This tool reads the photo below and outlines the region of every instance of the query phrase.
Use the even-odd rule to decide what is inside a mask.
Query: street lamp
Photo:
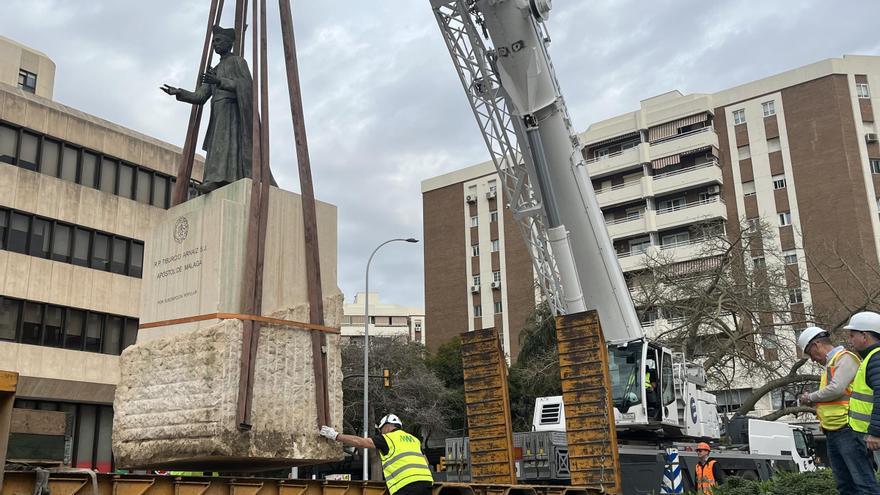
[[[365,284],[364,337],[364,366],[363,389],[363,437],[369,437],[369,423],[368,419],[369,403],[368,395],[369,391],[369,326],[370,322],[369,309],[369,270],[372,259],[378,250],[387,244],[394,242],[401,242],[416,243],[419,241],[414,238],[393,238],[382,243],[374,249],[369,258],[366,268]],[[363,463],[362,480],[369,480],[368,448],[363,448]]]

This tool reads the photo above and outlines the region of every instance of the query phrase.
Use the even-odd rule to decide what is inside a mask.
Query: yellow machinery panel
[[[471,475],[474,483],[516,484],[516,475],[513,454],[513,439],[506,364],[497,331],[493,329],[485,329],[461,334],[461,349],[464,374],[464,385],[470,443]]]
[[[581,313],[556,317],[556,322],[561,382],[564,403],[572,485],[597,489],[610,494],[621,494],[621,482],[607,350],[598,316],[595,310]]]

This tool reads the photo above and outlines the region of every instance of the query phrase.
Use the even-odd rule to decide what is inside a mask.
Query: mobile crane
[[[578,426],[561,424],[562,444],[575,442],[596,445],[621,431],[641,440],[604,450],[600,465],[587,468],[601,475],[572,478],[572,483],[588,484],[612,493],[625,492],[619,473],[626,456],[631,468],[626,478],[645,477],[658,489],[663,472],[662,446],[687,445],[688,441],[719,439],[721,431],[714,395],[705,392],[706,379],[702,366],[687,361],[685,356],[649,339],[642,329],[594,192],[577,134],[574,130],[547,50],[550,40],[545,24],[551,12],[551,0],[431,0],[434,14],[502,184],[506,201],[529,249],[538,284],[554,313],[565,317],[582,315],[591,310],[597,312],[603,339],[593,340],[609,347],[598,353],[580,355],[600,356],[606,365],[592,373],[602,374],[610,397],[604,400],[599,388],[597,398],[613,411],[604,424],[598,415],[585,424],[583,412],[571,408],[566,396],[563,415],[578,418]],[[795,455],[737,452],[721,455],[730,472],[769,476],[774,466],[805,470],[816,469],[806,446]],[[549,466],[550,436],[526,433],[513,438],[523,456],[531,456],[532,466]],[[460,466],[467,453],[466,438],[447,441],[447,457]],[[527,476],[520,467],[522,457],[517,460],[517,479],[532,482],[556,482],[558,477]],[[783,433],[775,438],[794,444],[805,435],[781,424]],[[605,476],[605,454],[612,455],[617,481]],[[566,318],[557,318],[557,334],[563,335],[567,326]],[[545,441],[540,458],[537,447],[527,448],[527,442]],[[566,364],[560,339],[560,368],[572,367],[570,360]],[[584,432],[606,430],[605,437],[586,437]],[[567,388],[578,391],[586,376]],[[571,452],[565,449],[564,466],[568,470]],[[648,378],[657,383],[649,395]],[[557,410],[562,409],[562,398],[558,398]],[[566,394],[566,379],[563,375],[563,390]]]
[[[587,170],[579,140],[573,128],[547,49],[550,39],[544,24],[551,10],[550,0],[432,0],[434,13],[502,183],[508,205],[521,228],[544,296],[557,316],[597,310],[608,351],[615,421],[618,428],[665,430],[670,436],[717,438],[720,432],[714,397],[702,390],[705,382],[701,367],[685,361],[684,356],[648,339],[640,323],[606,228]],[[648,371],[658,378],[657,403],[649,404],[644,379]]]

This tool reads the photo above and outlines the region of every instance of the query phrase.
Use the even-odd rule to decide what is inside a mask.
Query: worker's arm
[[[866,442],[870,450],[876,450],[880,449],[880,357],[876,354],[870,357],[870,360],[867,365],[866,374],[866,384],[873,389],[873,399],[874,407],[871,416],[870,424],[868,428]]]
[[[353,435],[339,434],[336,439],[336,440],[344,445],[353,447],[364,448],[369,448],[373,449],[376,448],[374,443],[372,439]]]
[[[320,431],[320,435],[326,438],[337,441],[347,446],[353,447],[374,449],[377,447],[371,438],[367,438],[351,435],[341,434],[331,427],[323,426]]]
[[[823,389],[808,394],[809,401],[813,403],[830,402],[842,399],[847,388],[852,382],[858,370],[859,364],[851,355],[847,354],[840,358],[837,364],[837,368],[833,377]]]
[[[726,479],[726,476],[723,470],[719,466],[717,461],[712,466],[713,470],[713,474],[717,484],[719,485],[724,483]]]

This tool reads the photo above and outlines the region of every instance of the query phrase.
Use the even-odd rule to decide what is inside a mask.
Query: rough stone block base
[[[236,420],[243,328],[242,320],[225,320],[214,326],[139,343],[126,349],[121,356],[121,377],[114,404],[113,449],[117,466],[124,468],[175,468],[189,470],[245,471],[335,461],[342,458],[341,446],[318,435],[310,332],[275,326],[261,326],[256,362],[251,431],[239,431]],[[342,425],[341,360],[338,335],[327,335],[328,378],[331,424]],[[340,296],[324,299],[330,325],[337,324],[342,301]],[[271,316],[296,321],[308,321],[307,305]]]

